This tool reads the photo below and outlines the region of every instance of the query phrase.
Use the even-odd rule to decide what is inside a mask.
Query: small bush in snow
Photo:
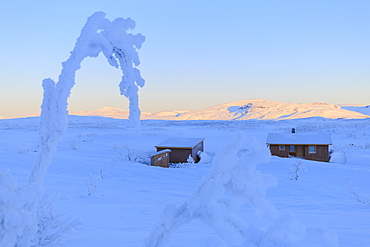
[[[118,153],[118,157],[116,160],[116,161],[121,162],[137,162],[143,158],[141,150],[127,146],[123,146],[123,148],[119,149]]]
[[[290,179],[293,180],[298,180],[299,178],[300,172],[303,172],[307,170],[307,169],[303,164],[302,160],[298,159],[295,159],[294,162],[295,163],[291,165],[289,169]]]
[[[56,243],[61,241],[64,235],[72,230],[76,226],[80,224],[78,220],[73,217],[69,217],[59,214],[59,215],[55,213],[54,204],[56,200],[54,196],[50,195],[46,195],[40,200],[37,213],[38,225],[38,230],[34,238],[34,246],[46,246],[52,243]]]
[[[77,150],[77,141],[76,140],[72,140],[70,143],[70,145],[72,149],[73,150]]]
[[[349,192],[356,201],[364,205],[369,206],[370,206],[370,197],[366,198],[366,199],[362,196],[360,196],[356,190],[352,188],[352,182],[349,187]]]
[[[94,175],[90,173],[88,179],[85,179],[85,183],[87,186],[87,194],[88,196],[92,196],[95,193],[97,185],[97,176]]]
[[[19,154],[26,154],[28,150],[27,149],[27,148],[23,146],[19,148],[18,151]]]

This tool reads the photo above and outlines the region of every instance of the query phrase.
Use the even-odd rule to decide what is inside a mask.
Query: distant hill
[[[346,110],[353,111],[366,115],[369,115],[370,117],[370,105],[366,106],[347,106],[343,105],[342,107],[341,105],[341,108]]]
[[[198,110],[180,111],[176,110],[172,111],[160,112],[145,117],[145,119],[181,120],[246,120],[250,119],[269,120],[279,120],[294,119],[316,117],[320,117],[334,119],[342,118],[349,119],[358,119],[369,118],[370,116],[355,111],[344,109],[337,105],[322,103],[307,103],[303,104],[293,103],[282,103],[274,101],[259,99],[252,99],[248,100],[236,101],[207,108]]]
[[[114,118],[119,119],[128,119],[129,113],[129,111],[120,109],[119,108],[109,107],[104,107],[97,110],[89,111],[80,111],[74,112],[69,114],[71,115],[86,116],[98,116]],[[144,118],[149,115],[150,115],[150,113],[142,112],[141,114],[142,118]]]
[[[262,120],[282,120],[319,117],[333,119],[361,119],[370,118],[370,106],[338,105],[323,103],[306,103],[302,104],[296,103],[283,103],[274,101],[259,99],[248,99],[226,103],[207,108],[195,110],[167,110],[154,113],[142,112],[141,119],[168,120],[247,120],[251,119]],[[118,119],[128,119],[129,111],[111,107],[105,107],[91,111],[79,111],[70,113],[70,115],[87,116],[95,116],[108,117]],[[0,119],[5,119],[5,117],[0,116]],[[39,115],[30,115],[29,117]]]

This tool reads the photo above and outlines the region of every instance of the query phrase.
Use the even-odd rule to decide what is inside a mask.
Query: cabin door
[[[296,153],[296,157],[304,157],[304,146],[302,145],[297,145],[296,147],[295,145]]]

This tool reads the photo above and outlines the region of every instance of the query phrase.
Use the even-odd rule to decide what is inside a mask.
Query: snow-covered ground
[[[158,224],[165,213],[177,208],[193,196],[199,185],[212,170],[212,162],[207,162],[228,143],[232,140],[238,131],[245,133],[249,143],[254,139],[264,148],[268,133],[288,133],[293,126],[298,133],[332,133],[333,148],[337,163],[328,163],[273,157],[265,164],[258,164],[256,168],[260,173],[273,175],[278,180],[278,186],[267,190],[266,199],[275,206],[280,215],[281,225],[275,226],[282,238],[293,238],[299,235],[299,229],[304,226],[308,229],[328,229],[335,232],[340,247],[370,246],[370,119],[349,120],[345,119],[335,120],[319,118],[273,121],[254,120],[240,121],[178,121],[144,120],[139,128],[130,127],[128,120],[93,117],[70,116],[67,133],[59,144],[57,152],[44,180],[44,189],[48,192],[57,193],[58,198],[55,205],[57,213],[74,216],[81,222],[72,232],[64,236],[61,246],[75,247],[86,246],[94,247],[109,246],[142,246],[157,230]],[[38,126],[39,118],[25,118],[21,119],[0,119],[0,172],[7,170],[22,183],[26,183],[38,152]],[[155,151],[154,146],[171,137],[198,138],[205,138],[205,155],[199,164],[184,164],[182,168],[160,168],[146,165],[148,153]],[[229,246],[214,229],[200,220],[192,220],[180,225],[165,242],[164,246]],[[246,223],[264,229],[269,223],[269,219],[257,217],[248,202],[236,212]],[[241,246],[243,239],[239,236],[230,236],[233,246]],[[300,222],[291,227],[283,225],[293,217]],[[332,240],[336,238],[323,230],[327,238]],[[292,169],[299,167],[298,180]],[[273,241],[263,246],[276,246]],[[318,243],[306,246],[325,246]],[[257,237],[253,234],[249,238]]]

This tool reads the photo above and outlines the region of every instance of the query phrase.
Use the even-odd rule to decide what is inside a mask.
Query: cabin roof
[[[175,148],[192,148],[194,147],[203,141],[204,141],[204,138],[170,138],[162,142],[155,146],[156,148],[160,147],[161,148],[170,148],[168,147]]]
[[[293,145],[332,145],[331,134],[323,133],[318,134],[306,133],[269,133],[267,139],[267,144]]]

